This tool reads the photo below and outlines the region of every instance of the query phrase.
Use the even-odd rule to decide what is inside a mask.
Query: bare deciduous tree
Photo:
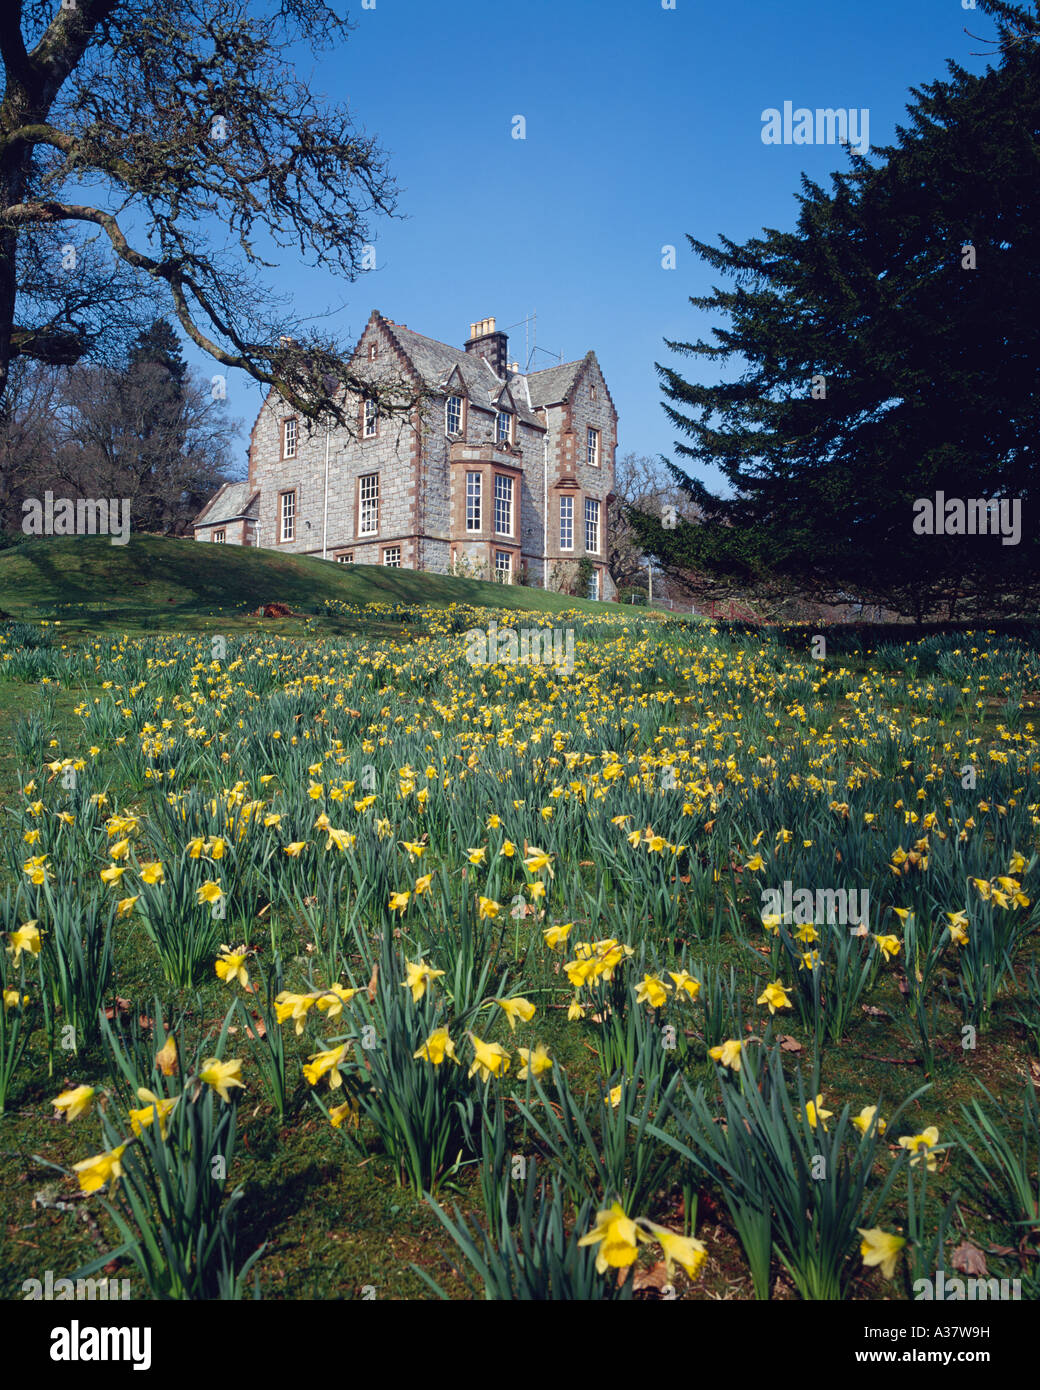
[[[0,10],[0,55],[6,80],[0,111],[0,403],[4,398],[11,362],[22,355],[65,366],[93,357],[107,312],[157,290],[193,343],[227,368],[239,368],[276,389],[305,416],[330,412],[349,430],[355,419],[331,381],[378,396],[382,411],[414,409],[415,383],[374,384],[347,368],[348,346],[327,333],[306,329],[262,278],[281,249],[352,281],[366,265],[369,214],[392,213],[397,195],[383,153],[345,108],[323,104],[293,74],[287,50],[301,41],[317,51],[344,43],[350,27],[322,0],[284,0],[272,7],[243,0],[169,0],[147,7],[121,0],[5,0]],[[233,254],[207,245],[207,224],[226,227]]]

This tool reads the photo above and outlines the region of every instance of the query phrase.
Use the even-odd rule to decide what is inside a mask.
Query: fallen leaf
[[[778,1035],[778,1041],[782,1051],[796,1053],[802,1051],[802,1044],[792,1037],[788,1035]]]
[[[375,1001],[378,978],[378,962],[374,963],[371,977],[367,987],[368,996],[370,1003]]]
[[[254,1021],[254,1029],[246,1028],[247,1036],[253,1039],[263,1039],[266,1035],[266,1026],[263,1021],[255,1011],[251,1015]]]
[[[873,1005],[865,1004],[861,1006],[863,1012],[870,1017],[885,1018],[891,1017],[885,1010]]]
[[[640,1270],[636,1272],[633,1281],[633,1290],[637,1292],[648,1289],[659,1292],[669,1285],[670,1281],[667,1276],[665,1262],[659,1261],[648,1270]]]
[[[951,1259],[954,1268],[971,1276],[987,1277],[987,1268],[985,1258],[982,1251],[968,1242],[964,1242],[953,1251]]]
[[[130,1012],[131,1006],[131,1001],[117,996],[114,1005],[106,1007],[105,1012],[106,1019],[110,1021],[114,1020],[117,1014],[124,1015]]]
[[[990,1245],[988,1248],[988,1253],[1003,1257],[1013,1256],[1018,1253],[1013,1247],[1001,1245]]]

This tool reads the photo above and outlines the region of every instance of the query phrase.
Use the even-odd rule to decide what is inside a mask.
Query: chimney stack
[[[504,378],[506,374],[508,338],[504,332],[496,330],[496,321],[493,316],[471,324],[470,337],[465,344],[465,352],[479,356],[483,356],[497,376]]]

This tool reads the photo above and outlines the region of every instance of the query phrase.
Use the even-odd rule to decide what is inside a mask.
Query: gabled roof
[[[260,489],[247,481],[226,483],[216,492],[195,519],[194,525],[211,525],[238,519],[259,517],[259,503]]]
[[[383,319],[382,324],[395,340],[429,388],[441,391],[455,371],[461,377],[468,401],[475,407],[494,412],[497,399],[505,383],[494,372],[483,357],[435,340]],[[544,424],[527,405],[526,392],[518,390],[512,392],[518,418],[528,424],[543,429]],[[520,374],[508,373],[506,381],[519,383],[522,379]]]
[[[586,358],[579,361],[562,364],[533,373],[528,374],[527,381],[533,408],[560,403],[568,398],[580,370],[585,364]]]

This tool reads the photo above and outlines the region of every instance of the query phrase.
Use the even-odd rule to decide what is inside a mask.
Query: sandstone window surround
[[[512,552],[501,550],[495,550],[495,576],[500,582],[511,583],[512,569]]]
[[[509,411],[498,411],[496,415],[495,438],[497,443],[515,443],[515,418]]]
[[[226,529],[215,529],[212,536],[212,543],[226,543]]]
[[[600,554],[600,501],[592,498],[585,498],[585,549],[587,553]]]
[[[587,437],[586,460],[589,466],[600,467],[600,431],[592,427],[587,427]]]
[[[494,525],[495,534],[510,537],[514,535],[513,520],[514,480],[507,475],[495,473]]]
[[[560,550],[573,551],[574,545],[574,496],[560,496],[559,500],[560,512]]]
[[[298,433],[298,418],[293,416],[282,419],[281,442],[282,447],[281,454],[282,461],[295,459],[297,455]]]
[[[361,536],[376,535],[379,529],[379,473],[365,474],[358,479],[358,517],[357,534]]]
[[[379,415],[377,403],[370,398],[365,398],[362,407],[362,438],[367,439],[373,439],[378,437],[379,431]]]
[[[279,522],[278,537],[280,544],[295,541],[297,506],[297,499],[296,488],[279,492]]]
[[[334,555],[335,562],[341,564],[354,564],[354,551],[344,551]]]
[[[482,474],[478,472],[466,472],[466,532],[480,532],[482,527]]]

